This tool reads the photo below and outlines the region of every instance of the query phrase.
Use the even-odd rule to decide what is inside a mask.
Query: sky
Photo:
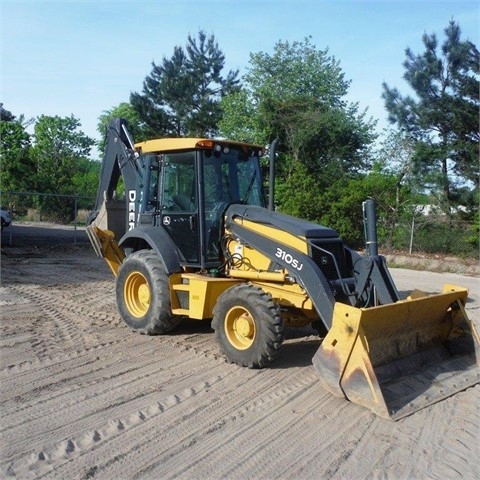
[[[250,54],[260,52],[272,54],[277,41],[303,41],[308,35],[318,50],[326,50],[339,62],[346,79],[351,81],[347,100],[358,103],[362,109],[368,108],[368,114],[378,121],[378,131],[388,126],[382,95],[382,82],[397,87],[404,95],[413,93],[403,79],[405,50],[408,46],[416,53],[423,53],[422,35],[435,33],[441,42],[444,38],[444,30],[452,18],[460,25],[463,39],[468,39],[479,47],[480,5],[479,1],[340,0],[334,1],[312,0],[151,0],[64,0],[60,1],[26,0],[0,0],[1,53],[0,74],[0,102],[17,117],[22,113],[27,119],[43,115],[74,116],[81,121],[81,131],[98,140],[97,124],[99,115],[123,102],[129,102],[130,92],[141,92],[144,78],[152,72],[152,62],[161,63],[164,56],[172,57],[174,46],[185,46],[189,34],[195,37],[200,29],[214,35],[226,58],[225,71],[238,68],[243,75],[249,66]]]

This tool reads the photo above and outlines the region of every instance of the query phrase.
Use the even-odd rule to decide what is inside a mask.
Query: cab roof
[[[143,142],[135,143],[135,148],[139,150],[143,153],[157,153],[181,151],[197,149],[213,149],[215,145],[219,145],[223,147],[227,146],[238,147],[245,149],[265,150],[262,146],[241,142],[234,141],[203,138],[164,138],[149,140]]]

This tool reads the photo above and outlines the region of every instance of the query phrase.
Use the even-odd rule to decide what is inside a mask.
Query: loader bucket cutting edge
[[[428,296],[416,290],[408,299],[392,304],[368,308],[357,308],[339,303],[335,304],[332,327],[313,358],[313,364],[320,376],[320,383],[330,392],[366,407],[381,417],[397,420],[461,391],[480,382],[480,340],[473,324],[467,317],[464,307],[468,293],[466,289],[446,284],[441,294]]]

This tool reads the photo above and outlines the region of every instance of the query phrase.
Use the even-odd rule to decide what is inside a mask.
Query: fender
[[[163,228],[150,226],[139,226],[130,230],[120,239],[119,244],[123,249],[128,248],[138,249],[139,244],[146,243],[153,249],[160,259],[166,271],[169,275],[181,271],[180,260],[179,253],[175,245],[167,233]]]

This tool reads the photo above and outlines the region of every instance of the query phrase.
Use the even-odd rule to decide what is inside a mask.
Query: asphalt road
[[[40,223],[26,222],[24,223],[13,223],[2,231],[1,236],[1,242],[2,246],[19,247],[24,247],[26,246],[35,247],[64,244],[88,243],[89,241],[84,227],[76,227],[69,225],[59,225],[51,223]]]

